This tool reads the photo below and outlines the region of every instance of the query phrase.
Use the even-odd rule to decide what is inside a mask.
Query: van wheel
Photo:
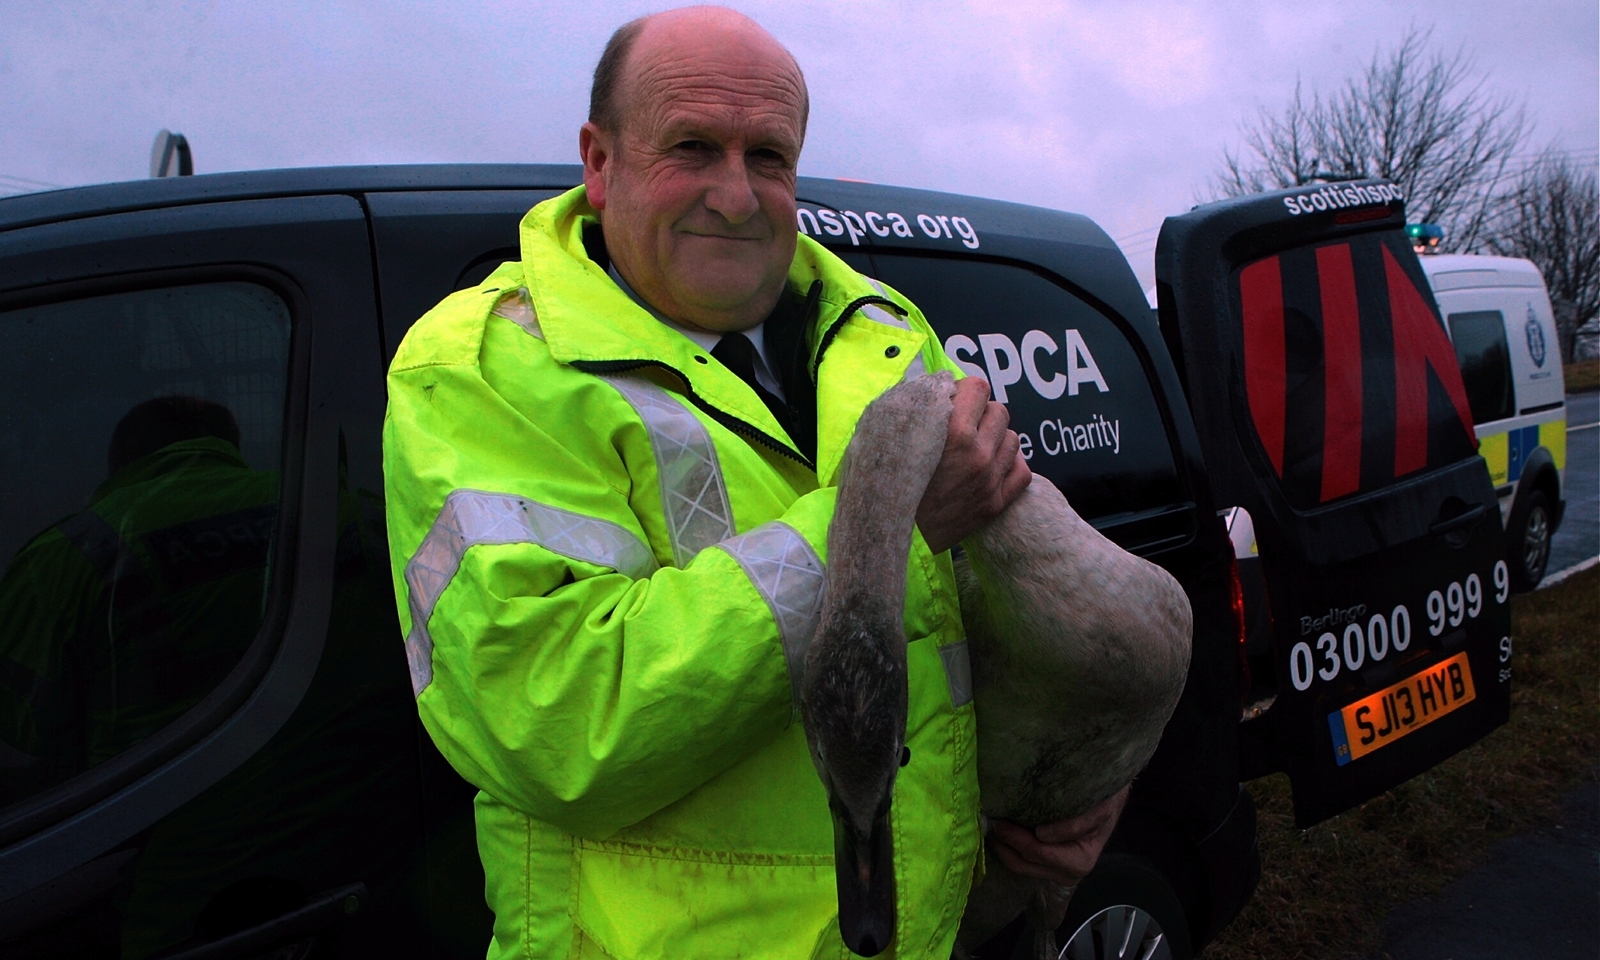
[[[1180,902],[1162,873],[1148,862],[1134,855],[1108,853],[1074,893],[1063,923],[1056,934],[1062,960],[1109,960],[1132,957],[1141,960],[1192,960],[1193,955],[1186,916]]]
[[[1533,491],[1514,514],[1508,531],[1507,558],[1514,590],[1521,592],[1534,589],[1543,578],[1549,558],[1551,542],[1551,517],[1547,499],[1542,491]]]

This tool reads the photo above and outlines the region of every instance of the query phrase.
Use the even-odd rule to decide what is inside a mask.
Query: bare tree
[[[1301,83],[1297,80],[1292,98],[1281,114],[1275,114],[1262,107],[1254,122],[1242,126],[1246,146],[1254,156],[1250,161],[1225,149],[1223,169],[1214,177],[1214,195],[1231,197],[1308,184],[1318,180],[1318,148],[1316,131],[1323,108],[1318,98],[1308,105],[1303,98]]]
[[[1508,163],[1527,138],[1528,126],[1523,110],[1508,99],[1491,97],[1472,60],[1461,50],[1449,56],[1427,50],[1430,33],[1412,29],[1394,50],[1376,52],[1366,69],[1329,95],[1313,92],[1308,103],[1298,82],[1290,102],[1278,113],[1262,107],[1256,117],[1241,124],[1242,151],[1225,151],[1222,165],[1212,181],[1214,196],[1233,196],[1330,180],[1384,177],[1400,184],[1406,195],[1409,218],[1415,222],[1435,222],[1444,227],[1446,249],[1473,250],[1483,246],[1485,227],[1495,213],[1495,201],[1508,189]]]
[[[1554,308],[1562,360],[1572,362],[1577,329],[1600,313],[1600,190],[1595,169],[1574,162],[1567,154],[1551,148],[1523,171],[1510,198],[1504,203],[1489,232],[1487,247],[1497,254],[1527,258],[1537,265],[1544,277]]]

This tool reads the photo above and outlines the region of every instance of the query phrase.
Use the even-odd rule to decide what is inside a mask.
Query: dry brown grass
[[[1600,359],[1591,359],[1564,365],[1565,388],[1569,392],[1579,392],[1600,389]]]
[[[1252,903],[1205,953],[1206,960],[1285,960],[1371,957],[1381,946],[1382,921],[1389,908],[1431,894],[1481,861],[1494,841],[1555,819],[1563,795],[1586,778],[1593,778],[1600,758],[1600,569],[1592,569],[1557,586],[1513,600],[1513,634],[1517,647],[1511,721],[1472,748],[1364,805],[1304,832],[1294,829],[1287,779],[1276,775],[1249,784],[1259,805],[1263,876]]]

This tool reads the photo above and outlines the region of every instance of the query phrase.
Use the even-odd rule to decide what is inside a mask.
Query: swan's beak
[[[876,956],[887,948],[894,935],[896,916],[896,895],[890,815],[891,794],[886,792],[873,817],[867,832],[863,834],[836,798],[830,802],[835,839],[836,880],[842,940],[852,952],[863,957]]]

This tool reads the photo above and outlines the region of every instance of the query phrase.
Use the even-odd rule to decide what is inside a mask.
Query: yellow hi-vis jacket
[[[736,958],[846,956],[838,931],[831,819],[798,716],[797,681],[816,624],[840,459],[866,404],[903,378],[950,366],[921,313],[803,236],[788,279],[801,292],[822,281],[819,315],[808,335],[818,393],[817,463],[808,463],[757,395],[734,374],[632,301],[584,251],[582,229],[597,219],[581,188],[536,206],[521,223],[521,263],[505,263],[478,287],[451,295],[410,329],[390,368],[384,450],[389,531],[402,626],[421,718],[443,755],[479,791],[476,828],[495,925],[490,957]],[[970,678],[950,556],[933,554],[918,534],[910,555],[905,612],[909,671],[908,766],[899,773],[892,814],[899,903],[893,957],[948,958],[980,848]]]

